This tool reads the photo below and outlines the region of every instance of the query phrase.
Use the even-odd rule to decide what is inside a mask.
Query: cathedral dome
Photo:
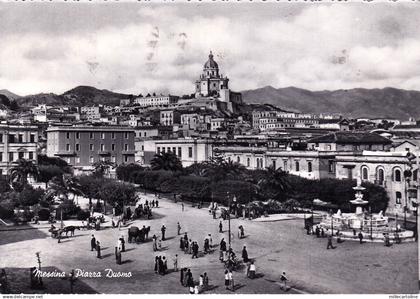
[[[218,69],[218,65],[213,59],[213,55],[211,51],[210,52],[208,61],[204,64],[204,69],[208,69],[210,68],[214,69]]]

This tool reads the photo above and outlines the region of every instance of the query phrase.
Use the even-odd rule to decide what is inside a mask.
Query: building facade
[[[118,164],[134,162],[135,149],[134,144],[134,129],[119,127],[69,126],[55,126],[47,128],[47,155],[52,157],[56,156],[62,158],[76,169],[85,170],[91,170],[93,163],[100,161],[109,161]]]
[[[19,159],[25,159],[37,162],[37,150],[39,131],[38,126],[27,125],[22,125],[0,124],[0,175],[6,175],[15,162]]]

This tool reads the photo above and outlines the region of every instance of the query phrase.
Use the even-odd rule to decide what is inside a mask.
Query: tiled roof
[[[313,138],[307,141],[310,143],[324,143],[351,144],[391,144],[392,142],[388,139],[379,135],[374,133],[357,132],[335,132],[329,134],[318,137]]]

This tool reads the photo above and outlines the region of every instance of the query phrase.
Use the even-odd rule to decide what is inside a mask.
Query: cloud
[[[99,5],[101,14],[93,18],[74,9],[68,12],[48,10],[49,19],[39,11],[38,19],[30,19],[28,9],[16,11],[15,23],[20,14],[28,18],[20,21],[34,23],[34,29],[22,30],[15,28],[10,20],[3,24],[0,52],[0,88],[6,88],[19,94],[27,94],[41,92],[63,92],[78,85],[88,85],[127,93],[170,92],[176,94],[188,94],[194,92],[194,81],[200,74],[209,51],[213,51],[222,73],[229,76],[231,88],[239,91],[270,85],[277,87],[295,86],[314,90],[362,87],[375,88],[390,86],[420,90],[420,70],[418,66],[420,59],[420,37],[416,34],[420,21],[420,9],[410,5],[326,5],[314,5],[294,6],[282,4],[274,6],[252,4],[252,12],[246,5],[234,6],[235,13],[227,14],[220,3],[216,5],[201,6],[187,5],[114,6]],[[53,34],[47,29],[48,21],[58,25]],[[71,26],[69,19],[79,17],[71,30],[66,30]],[[63,24],[57,20],[63,13],[66,17]],[[104,18],[114,10],[115,18]]]

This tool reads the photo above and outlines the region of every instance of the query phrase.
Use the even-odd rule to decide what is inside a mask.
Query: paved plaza
[[[386,247],[381,243],[361,243],[349,241],[339,244],[333,243],[338,248],[326,251],[327,239],[306,235],[303,226],[303,220],[294,219],[272,222],[257,222],[232,218],[231,225],[234,234],[231,246],[239,257],[242,247],[247,246],[249,256],[255,260],[258,277],[252,280],[247,278],[244,269],[233,272],[236,286],[236,293],[283,293],[279,284],[281,272],[286,271],[291,288],[288,293],[306,292],[311,293],[418,293],[418,256],[417,243],[407,243]],[[127,228],[105,228],[99,231],[76,231],[75,236],[62,240],[61,244],[49,236],[48,229],[44,224],[43,228],[11,231],[0,231],[0,248],[2,255],[1,261],[2,267],[10,268],[8,274],[12,290],[21,290],[25,284],[16,281],[18,277],[26,277],[29,286],[29,271],[23,272],[36,264],[35,252],[41,252],[42,267],[54,267],[59,270],[68,272],[75,268],[96,272],[110,268],[116,271],[131,271],[133,276],[129,278],[78,278],[74,288],[76,292],[96,293],[188,293],[188,289],[179,283],[180,273],[175,271],[163,276],[154,273],[154,253],[152,249],[152,242],[133,244],[126,243],[127,252],[123,253],[123,265],[115,264],[114,248],[120,235],[127,237]],[[181,233],[187,232],[190,238],[197,241],[202,251],[205,236],[211,232],[213,244],[218,244],[223,236],[228,241],[227,227],[229,222],[223,221],[224,233],[218,233],[219,219],[214,220],[206,208],[198,209],[186,204],[183,212],[180,204],[161,198],[159,208],[153,209],[154,218],[150,220],[137,220],[132,224],[141,227],[151,225],[151,232],[149,236],[160,235],[160,229],[163,224],[167,227],[166,235],[168,239],[162,243],[162,250],[155,254],[165,256],[168,260],[168,268],[172,271],[172,258],[178,253],[180,267],[190,267],[195,281],[204,272],[208,272],[210,288],[206,293],[232,293],[224,288],[224,266],[218,261],[219,254],[217,246],[212,254],[202,255],[197,259],[191,259],[191,255],[180,252],[176,224],[179,221],[182,227]],[[54,281],[61,278],[51,278],[46,280],[47,293],[68,293],[69,289]],[[101,243],[103,259],[96,259],[96,253],[90,251],[90,237],[92,232]],[[237,229],[240,224],[245,228],[245,239],[237,239]],[[154,196],[141,194],[143,201],[147,198],[151,200]],[[27,273],[20,276],[16,273]]]

